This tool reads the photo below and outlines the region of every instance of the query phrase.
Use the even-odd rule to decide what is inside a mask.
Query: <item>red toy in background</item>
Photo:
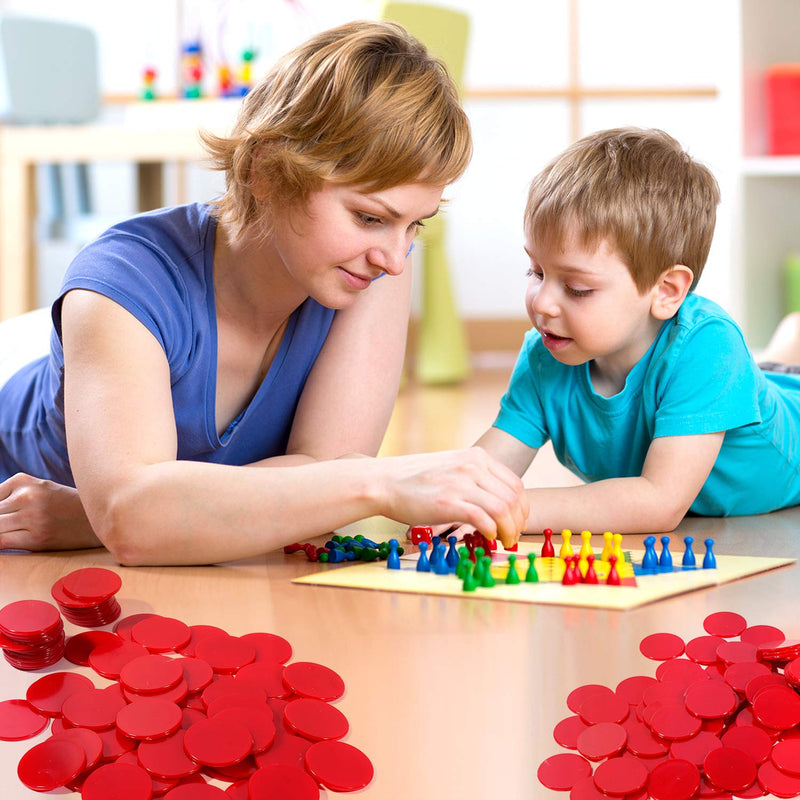
[[[767,107],[768,151],[770,155],[800,155],[800,63],[783,63],[771,66],[766,72],[766,95]]]

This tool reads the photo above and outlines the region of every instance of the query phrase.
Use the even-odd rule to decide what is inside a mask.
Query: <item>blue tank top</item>
[[[240,465],[284,454],[296,408],[308,375],[327,336],[335,312],[308,298],[292,315],[269,370],[253,398],[221,436],[217,434],[215,416],[217,337],[213,274],[213,257],[216,222],[206,204],[192,204],[145,213],[113,227],[77,255],[68,269],[52,312],[54,327],[49,355],[22,368],[0,390],[0,480],[20,471],[67,485],[75,485],[67,456],[63,399],[63,351],[61,343],[61,306],[64,294],[73,289],[92,290],[109,297],[130,312],[152,333],[164,351],[169,364],[180,459]]]

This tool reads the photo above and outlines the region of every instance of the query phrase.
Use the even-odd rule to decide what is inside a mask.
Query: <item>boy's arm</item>
[[[510,434],[496,427],[491,427],[478,439],[475,445],[483,449],[518,475],[522,477],[532,462],[539,449],[529,447]]]
[[[610,530],[616,533],[646,533],[671,531],[679,524],[700,491],[715,462],[724,438],[724,432],[655,438],[648,449],[641,476],[603,480],[579,486],[551,489],[530,489],[526,492],[531,505],[526,532],[537,533],[545,528],[600,531]],[[516,471],[502,456],[491,450],[489,451]]]

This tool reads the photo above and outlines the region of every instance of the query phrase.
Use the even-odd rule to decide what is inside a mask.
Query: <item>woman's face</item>
[[[270,242],[287,274],[309,295],[325,306],[333,308],[347,307],[382,274],[395,275],[402,273],[413,239],[425,220],[437,214],[444,187],[418,183],[411,183],[377,191],[368,191],[360,187],[329,183],[311,194],[304,209],[278,213]]]

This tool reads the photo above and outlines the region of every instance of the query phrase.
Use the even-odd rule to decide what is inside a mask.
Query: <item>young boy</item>
[[[543,444],[551,439],[559,461],[587,482],[577,487],[527,490],[530,508],[526,531],[539,533],[544,527],[637,532],[671,531],[688,512],[712,516],[755,514],[800,504],[800,375],[763,371],[752,359],[739,328],[718,305],[693,293],[706,260],[713,234],[719,190],[711,171],[691,159],[674,139],[659,130],[617,129],[591,134],[571,146],[532,181],[525,216],[526,249],[530,262],[526,307],[533,326],[526,338],[494,425],[477,443],[522,476]]]

